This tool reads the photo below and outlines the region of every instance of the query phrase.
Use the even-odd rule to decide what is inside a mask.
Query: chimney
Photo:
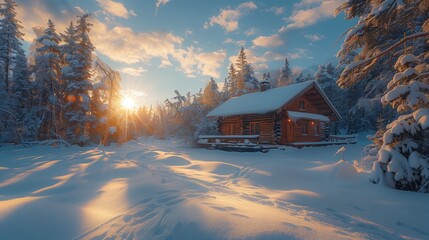
[[[271,85],[269,81],[264,80],[260,82],[261,93],[262,92],[263,92],[270,89],[271,87]]]

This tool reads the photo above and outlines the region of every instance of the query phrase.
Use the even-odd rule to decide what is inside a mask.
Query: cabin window
[[[307,120],[302,120],[301,123],[301,127],[302,133],[303,135],[307,135],[308,133],[308,129],[309,121]]]
[[[301,100],[299,100],[299,109],[301,110],[305,110],[305,101]]]
[[[259,122],[251,122],[250,125],[250,135],[259,135],[260,131],[260,126]]]

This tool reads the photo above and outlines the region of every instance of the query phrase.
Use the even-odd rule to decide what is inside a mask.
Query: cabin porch
[[[210,149],[216,149],[228,151],[249,152],[258,152],[256,151],[266,152],[272,149],[283,149],[288,146],[300,148],[305,147],[318,147],[323,146],[336,145],[355,144],[357,141],[357,135],[336,135],[326,141],[314,142],[298,142],[290,143],[282,145],[261,143],[259,141],[259,135],[200,135],[199,137],[198,144],[202,147]]]

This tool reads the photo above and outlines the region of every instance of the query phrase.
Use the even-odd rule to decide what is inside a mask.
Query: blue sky
[[[227,68],[242,46],[246,49],[249,59],[258,74],[279,69],[284,62],[284,58],[288,58],[291,66],[297,70],[328,61],[333,59],[342,42],[341,35],[353,25],[353,21],[346,21],[342,15],[334,17],[334,10],[343,0],[303,0],[291,1],[269,0],[250,1],[224,0],[203,1],[197,0],[16,0],[20,6],[18,10],[19,18],[23,23],[26,41],[30,42],[34,36],[31,29],[35,26],[44,26],[48,18],[53,19],[59,31],[63,31],[65,26],[79,14],[92,13],[94,26],[91,35],[98,56],[121,73],[123,80],[123,89],[143,93],[138,102],[147,105],[161,103],[167,98],[172,97],[176,89],[183,93],[196,92],[205,85],[210,77],[214,77],[218,82],[222,82],[227,74]]]

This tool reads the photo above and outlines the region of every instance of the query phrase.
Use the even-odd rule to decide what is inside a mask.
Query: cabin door
[[[293,121],[290,121],[290,118],[287,122],[287,142],[290,143],[294,142],[294,126]]]
[[[293,127],[293,123],[291,120],[290,122],[288,118],[283,118],[282,121],[281,130],[282,128],[281,135],[282,133],[281,140],[281,144],[286,144],[292,142],[293,142],[293,131],[294,131]]]

